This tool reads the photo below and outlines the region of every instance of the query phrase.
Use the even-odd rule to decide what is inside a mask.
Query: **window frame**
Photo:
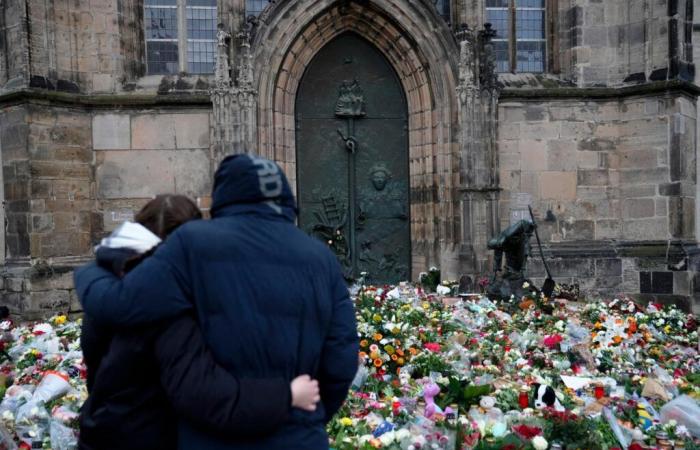
[[[160,5],[148,5],[145,1],[143,5],[144,11],[144,20],[143,24],[144,36],[144,51],[146,71],[146,76],[159,76],[176,75],[181,72],[188,75],[209,76],[213,76],[215,68],[215,60],[213,64],[211,72],[191,72],[189,69],[189,44],[199,42],[214,43],[214,54],[216,51],[216,34],[211,39],[195,38],[189,38],[187,10],[214,10],[216,13],[214,18],[215,28],[218,21],[218,5],[211,6],[187,5],[187,0],[175,0],[175,5],[164,6]],[[145,20],[147,8],[177,9],[177,39],[150,39]],[[178,73],[151,73],[149,62],[148,42],[177,42],[178,47],[177,52],[177,61]]]
[[[485,22],[489,22],[488,15],[489,10],[503,10],[507,11],[507,27],[509,35],[504,39],[496,35],[495,42],[507,42],[508,70],[499,70],[498,73],[554,73],[558,72],[558,68],[555,63],[556,59],[553,54],[556,48],[556,26],[555,21],[557,12],[553,9],[556,2],[549,0],[544,0],[544,7],[520,7],[516,6],[517,0],[507,0],[507,6],[489,7],[484,1],[484,12]],[[519,42],[544,42],[544,51],[541,71],[518,71],[517,50]],[[539,39],[525,38],[519,39],[517,33],[517,21],[518,11],[543,11],[544,15],[543,20],[543,38]]]

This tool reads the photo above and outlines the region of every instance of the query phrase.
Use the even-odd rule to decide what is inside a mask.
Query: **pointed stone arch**
[[[317,52],[339,34],[350,31],[363,37],[379,49],[392,64],[406,93],[409,116],[409,156],[411,199],[412,270],[414,278],[429,265],[439,265],[447,273],[457,273],[460,232],[459,188],[460,176],[456,94],[459,48],[451,32],[432,6],[426,2],[407,2],[399,0],[381,0],[366,2],[297,0],[274,3],[262,14],[252,46],[254,71],[258,76],[257,152],[279,162],[285,169],[292,183],[296,184],[295,114],[294,109],[297,90],[305,69]]]

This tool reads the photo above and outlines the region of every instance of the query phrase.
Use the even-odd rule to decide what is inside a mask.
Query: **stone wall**
[[[692,19],[692,0],[640,0],[636,1],[622,0],[560,0],[558,4],[559,54],[562,76],[575,82],[580,86],[606,86],[676,78],[693,79],[694,69],[689,65],[692,61],[692,44],[690,54],[686,53],[686,26]]]
[[[529,100],[513,98],[503,99],[500,105],[498,138],[502,192],[500,213],[502,225],[509,223],[510,193],[523,192],[532,195],[541,237],[548,246],[551,255],[563,257],[553,263],[553,274],[561,279],[580,281],[587,289],[608,295],[619,292],[677,295],[692,295],[692,274],[688,270],[696,240],[696,106],[694,98],[680,93],[660,93],[597,100],[582,98]],[[655,286],[646,287],[643,273],[669,272],[671,266],[678,266],[678,272],[655,277],[670,277],[671,288]],[[543,274],[540,263],[534,262],[534,276]]]
[[[210,112],[208,108],[183,108],[176,110],[89,111],[85,109],[41,105],[30,103],[4,108],[0,116],[0,133],[7,222],[3,301],[13,312],[28,317],[80,308],[74,297],[71,270],[91,257],[94,244],[119,223],[132,217],[144,203],[158,193],[181,193],[196,199],[205,210],[209,205],[212,169],[210,150]]]
[[[173,112],[163,111],[159,113],[153,112],[135,111],[131,113],[116,113],[106,112],[92,115],[92,134],[95,153],[95,190],[105,231],[111,231],[119,223],[133,216],[147,200],[160,193],[180,193],[196,199],[203,208],[208,206],[211,184],[212,165],[210,151],[210,112],[193,110]]]

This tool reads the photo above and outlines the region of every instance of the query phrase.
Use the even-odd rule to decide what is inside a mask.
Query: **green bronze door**
[[[299,223],[303,229],[325,241],[338,256],[348,278],[355,278],[365,271],[373,282],[395,282],[409,279],[410,257],[408,146],[407,131],[407,110],[404,92],[395,72],[384,56],[373,45],[354,34],[347,32],[325,46],[313,59],[302,78],[296,101],[296,138],[298,194],[300,212]]]

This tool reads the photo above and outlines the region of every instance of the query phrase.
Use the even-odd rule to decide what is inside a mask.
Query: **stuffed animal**
[[[565,411],[565,408],[561,405],[556,396],[554,389],[547,385],[537,383],[533,385],[533,396],[535,408],[538,409],[552,408],[560,412]]]
[[[425,400],[426,406],[424,416],[429,419],[433,417],[437,413],[443,413],[439,406],[435,404],[434,399],[440,392],[440,387],[432,380],[428,379],[425,383],[423,390],[423,396]]]

